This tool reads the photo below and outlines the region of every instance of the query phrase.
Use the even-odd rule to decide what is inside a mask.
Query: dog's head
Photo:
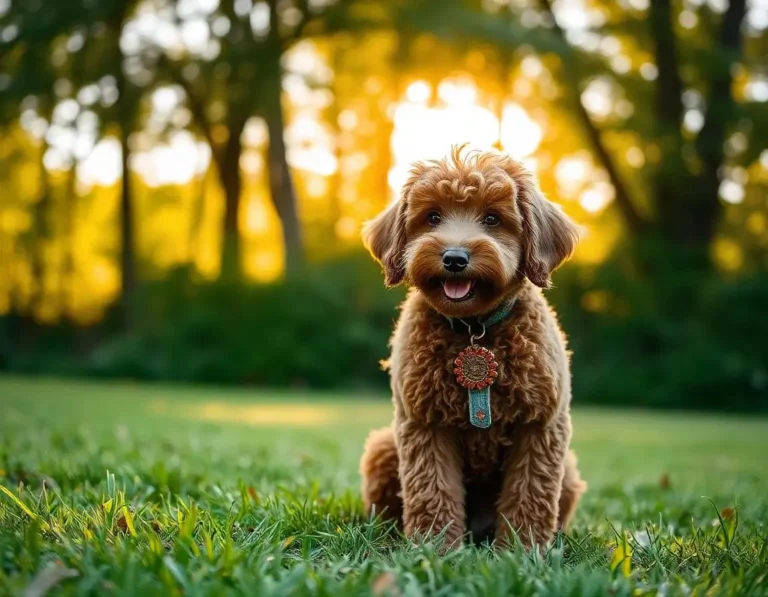
[[[465,152],[456,147],[449,159],[415,164],[405,185],[400,200],[366,225],[363,232],[364,242],[374,257],[383,265],[387,285],[394,286],[404,281],[418,288],[437,312],[454,317],[469,317],[490,312],[518,288],[525,277],[538,286],[550,287],[550,275],[572,252],[579,236],[577,227],[559,207],[546,199],[532,176],[521,163],[496,152]]]

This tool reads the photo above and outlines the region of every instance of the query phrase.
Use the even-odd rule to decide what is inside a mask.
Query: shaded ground
[[[385,526],[362,518],[357,463],[368,429],[389,423],[391,407],[382,397],[227,390],[0,378],[0,485],[9,491],[0,493],[0,594],[21,592],[35,579],[62,594],[369,594],[606,594],[768,594],[768,420],[669,413],[615,412],[575,409],[575,443],[583,474],[591,485],[569,535],[559,539],[543,560],[518,553],[466,548],[440,559],[434,545],[414,547]]]

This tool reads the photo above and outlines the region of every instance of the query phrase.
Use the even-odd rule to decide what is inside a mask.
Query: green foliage
[[[404,291],[383,289],[378,268],[367,256],[355,254],[339,260],[316,265],[285,280],[261,286],[194,281],[181,269],[166,279],[145,286],[136,298],[136,312],[142,315],[128,334],[107,322],[89,330],[65,326],[29,328],[29,323],[10,316],[0,319],[0,370],[246,385],[325,388],[357,387],[386,388],[387,380],[378,363],[388,355],[387,343]],[[652,287],[612,261],[598,268],[569,265],[555,275],[555,288],[548,294],[568,334],[573,355],[574,396],[579,403],[717,410],[768,411],[768,354],[761,348],[768,333],[768,320],[761,305],[768,304],[768,278],[762,275],[737,281],[715,279],[699,283],[700,303],[692,304],[680,287],[680,275],[671,273]]]
[[[118,334],[88,356],[86,370],[95,375],[280,386],[337,387],[386,383],[378,362],[387,356],[387,342],[402,293],[382,291],[378,268],[365,256],[360,256],[316,266],[277,283],[251,286],[223,282],[194,283],[182,272],[144,289],[138,300],[136,311],[142,316],[128,335]]]
[[[573,25],[561,3],[538,1],[418,0],[378,3],[365,0],[340,0],[315,6],[304,2],[213,2],[192,11],[185,1],[144,7],[131,0],[18,2],[0,8],[0,123],[9,140],[0,160],[4,204],[0,219],[0,309],[11,311],[0,318],[0,370],[185,381],[311,387],[386,386],[386,377],[379,369],[401,292],[384,292],[374,266],[357,258],[300,269],[302,257],[336,254],[343,247],[336,226],[368,218],[389,193],[394,107],[413,78],[434,86],[451,74],[472,75],[480,104],[495,111],[511,101],[526,110],[543,129],[536,157],[545,191],[560,190],[559,165],[586,147],[600,172],[574,177],[575,188],[563,198],[570,213],[591,228],[593,247],[622,238],[608,262],[596,269],[572,266],[558,274],[551,297],[572,340],[576,399],[586,403],[768,411],[768,358],[761,342],[768,332],[764,201],[765,167],[759,159],[768,113],[757,92],[767,39],[744,0],[725,3],[628,3],[591,0],[584,3],[586,29]],[[224,198],[224,218],[219,217],[208,178],[150,190],[140,176],[124,176],[119,207],[101,208],[111,190],[81,192],[75,166],[90,153],[89,144],[119,134],[126,164],[132,146],[144,151],[182,130],[207,143]],[[290,276],[277,284],[252,285],[231,274],[209,283],[181,269],[156,282],[139,279],[175,260],[193,262],[212,248],[203,241],[220,225],[222,273],[233,274],[258,251],[274,263],[283,254]],[[329,104],[311,118],[329,136],[339,170],[329,176],[288,164],[281,130],[308,107],[306,87]],[[249,210],[268,194],[283,234],[280,251],[271,232],[263,230],[247,242],[249,253],[240,255],[240,216],[247,193]],[[613,187],[614,202],[600,214],[576,206],[578,196],[607,179]],[[62,322],[45,326],[33,320],[77,317],[115,298],[110,317],[86,330]],[[206,48],[166,40],[172,24],[211,35]],[[311,48],[318,65],[308,70],[291,57],[302,45]],[[164,36],[138,35],[144,18],[163,23]],[[161,117],[153,99],[159,90],[172,99],[171,113]],[[728,260],[728,270],[755,277],[732,282],[713,273]],[[252,116],[264,120],[265,132],[243,135]],[[607,111],[584,99],[601,88]],[[727,208],[719,195],[723,182],[735,192]],[[731,259],[709,260],[723,241]],[[240,168],[245,159],[264,158],[263,168]],[[692,248],[696,256],[688,262],[675,255]],[[110,267],[118,268],[121,284],[116,290]],[[670,251],[648,250],[659,238]],[[296,177],[298,203],[288,181]],[[344,114],[357,124],[341,126]],[[181,241],[186,251],[167,250]],[[315,196],[328,183],[327,197]]]
[[[550,298],[556,306],[569,336],[573,357],[574,392],[577,400],[591,403],[716,410],[768,411],[768,356],[758,346],[768,332],[768,320],[757,306],[768,302],[768,277],[760,275],[740,280],[709,278],[688,279],[676,272],[667,273],[654,287],[628,274],[614,263],[608,263],[595,270],[564,269],[556,280],[558,287],[552,291]],[[694,301],[688,291],[694,283],[700,300]],[[599,310],[590,310],[590,298],[596,299]]]
[[[388,423],[391,404],[356,400],[357,396],[335,397],[186,388],[0,379],[0,487],[0,541],[0,594],[21,594],[32,582],[48,581],[51,595],[129,594],[134,595],[365,595],[369,594],[564,595],[763,595],[768,554],[766,540],[765,421],[691,415],[593,412],[576,409],[574,442],[589,487],[570,533],[560,537],[542,557],[470,546],[440,557],[437,541],[416,547],[387,525],[363,517],[356,466],[368,428]],[[269,425],[265,416],[278,405],[287,415],[280,425]],[[626,542],[624,565],[610,571],[616,548]],[[310,424],[293,421],[292,415],[311,411]],[[232,418],[211,419],[212,407]]]

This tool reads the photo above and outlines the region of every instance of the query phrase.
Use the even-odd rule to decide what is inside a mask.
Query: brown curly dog
[[[392,338],[389,365],[394,407],[393,425],[370,433],[361,462],[364,501],[367,512],[396,519],[408,536],[445,532],[446,545],[460,544],[468,532],[476,543],[495,538],[500,543],[508,542],[514,529],[525,546],[546,545],[557,530],[566,527],[586,486],[578,474],[575,456],[569,449],[572,431],[570,414],[571,386],[566,340],[539,289],[550,287],[550,274],[573,252],[579,230],[558,206],[545,199],[531,174],[519,162],[496,152],[466,152],[459,146],[447,160],[415,164],[399,200],[365,227],[364,240],[371,253],[383,266],[389,287],[405,281],[411,288]],[[470,394],[455,358],[470,345],[470,332],[476,344],[491,350],[498,364],[491,366],[476,362],[484,381],[490,382],[490,407],[470,403]],[[469,369],[463,372],[469,379],[475,374]]]

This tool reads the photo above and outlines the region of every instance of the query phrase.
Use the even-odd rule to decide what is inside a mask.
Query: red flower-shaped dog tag
[[[482,390],[493,384],[498,374],[497,369],[498,365],[493,352],[486,348],[475,345],[471,345],[461,352],[454,362],[455,366],[454,373],[456,374],[458,383],[470,390]]]

